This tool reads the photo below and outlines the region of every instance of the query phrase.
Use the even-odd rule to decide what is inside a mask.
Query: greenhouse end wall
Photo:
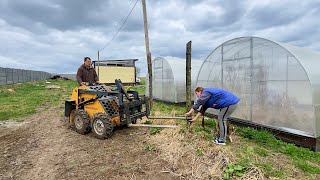
[[[152,66],[153,98],[157,100],[174,103],[184,103],[186,100],[186,68],[185,59],[178,58],[174,57],[156,57],[152,62]],[[195,89],[196,79],[200,67],[203,61],[192,61],[191,73],[192,81],[192,89]],[[149,86],[148,76],[147,74],[146,83],[146,95],[149,96],[148,90]],[[192,99],[194,99],[194,94],[192,90]]]
[[[314,104],[315,92],[320,88],[315,86],[310,79],[307,66],[309,62],[320,66],[320,55],[313,52],[318,59],[318,62],[302,59],[310,56],[302,54],[310,51],[303,51],[298,53],[300,58],[298,59],[297,51],[294,52],[290,51],[283,45],[266,39],[254,37],[243,37],[234,39],[226,42],[216,48],[207,58],[203,63],[197,78],[197,86],[212,87],[219,87],[230,91],[239,96],[241,100],[237,109],[232,116],[235,118],[242,119],[256,124],[260,124],[266,126],[286,132],[311,137],[319,137],[319,106]],[[318,76],[314,79],[320,79],[320,71],[313,71],[312,76]],[[218,112],[211,109],[208,113],[217,114]]]

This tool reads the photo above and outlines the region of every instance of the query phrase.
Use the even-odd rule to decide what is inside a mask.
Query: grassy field
[[[63,105],[64,101],[70,96],[72,88],[78,85],[75,81],[65,81],[53,80],[51,81],[42,81],[23,83],[11,85],[0,86],[0,103],[2,107],[0,110],[0,121],[19,118],[36,112],[37,108],[45,105],[48,106],[53,105],[51,106]]]
[[[286,143],[275,138],[272,133],[251,128],[235,127],[235,143],[228,143],[224,150],[230,154],[230,162],[224,169],[224,178],[228,179],[233,177],[240,176],[244,173],[255,168],[263,173],[264,177],[276,179],[285,179],[290,176],[292,178],[294,173],[303,173],[303,177],[307,179],[318,179],[320,172],[320,153],[311,151],[311,150]],[[64,106],[64,101],[69,99],[72,88],[78,85],[75,81],[67,81],[52,80],[48,81],[42,81],[11,85],[0,86],[0,102],[2,107],[0,110],[0,121],[7,120],[14,120],[36,112],[38,108],[49,106]],[[205,122],[205,127],[201,127],[201,122],[199,119],[191,128],[187,128],[184,121],[179,121],[182,126],[180,133],[186,136],[190,136],[189,141],[192,143],[202,140],[209,142],[216,136],[215,127],[216,120],[208,118]],[[176,116],[183,116],[185,112],[185,107],[174,105],[161,102],[155,102],[151,115]],[[207,146],[199,147],[194,153],[201,157],[214,143]],[[129,88],[132,90],[136,90],[144,94],[145,84]],[[150,129],[150,134],[159,134],[162,129]],[[144,147],[150,151],[154,149],[152,146]]]

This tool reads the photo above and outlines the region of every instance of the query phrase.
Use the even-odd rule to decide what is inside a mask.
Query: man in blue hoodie
[[[198,98],[198,99],[190,110],[190,111],[186,113],[186,116],[191,116],[194,111],[194,110],[198,110],[200,106],[202,106],[200,111],[198,111],[197,115],[189,122],[194,122],[202,115],[203,115],[208,108],[220,109],[219,116],[218,114],[219,130],[219,138],[218,138],[213,141],[217,144],[224,145],[226,144],[227,130],[227,125],[226,121],[229,116],[234,112],[237,107],[237,104],[240,100],[237,96],[223,89],[215,88],[209,88],[197,87],[195,91],[195,93]]]

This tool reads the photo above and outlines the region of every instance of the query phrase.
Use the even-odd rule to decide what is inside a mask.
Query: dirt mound
[[[70,78],[64,77],[60,75],[55,75],[49,79],[56,80],[72,80]]]

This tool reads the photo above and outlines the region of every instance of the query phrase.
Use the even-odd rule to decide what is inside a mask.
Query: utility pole
[[[153,102],[152,81],[152,70],[151,53],[149,47],[148,27],[147,19],[146,4],[145,0],[142,0],[143,13],[144,21],[145,40],[146,48],[146,52],[148,68],[149,80],[149,94],[150,104],[150,108],[151,110],[153,106]]]
[[[186,45],[186,112],[188,112],[190,110],[191,106],[191,43],[193,42],[189,41]]]

